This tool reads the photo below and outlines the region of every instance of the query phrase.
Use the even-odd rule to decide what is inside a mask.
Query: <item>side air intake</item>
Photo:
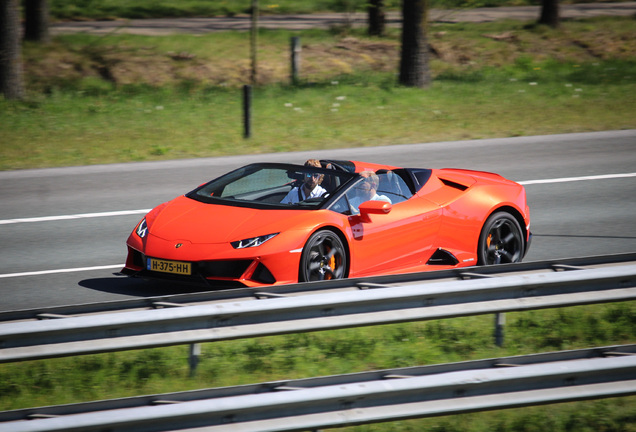
[[[449,252],[440,248],[430,257],[427,263],[429,265],[435,265],[454,266],[458,264],[459,262],[455,256]]]

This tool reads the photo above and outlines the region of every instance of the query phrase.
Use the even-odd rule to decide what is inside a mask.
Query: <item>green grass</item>
[[[490,315],[424,322],[389,325],[204,344],[196,378],[189,378],[187,346],[34,361],[0,365],[0,410],[195,389],[403,367],[600,346],[633,342],[636,335],[636,303],[623,303],[512,313],[507,314],[505,348],[495,347],[492,336],[494,318]],[[505,431],[535,431],[542,424],[552,432],[589,430],[636,431],[636,397],[587,402],[560,404],[495,412],[396,422],[345,429],[359,431],[464,431],[468,432]]]
[[[78,92],[59,92],[24,103],[0,101],[0,169],[10,169],[185,158],[378,145],[619,129],[636,127],[636,83],[626,77],[636,75],[636,63],[597,64],[542,66],[540,70],[485,70],[459,76],[450,73],[442,74],[428,91],[396,87],[390,74],[382,77],[365,75],[341,77],[315,85],[297,88],[275,86],[255,89],[253,97],[253,139],[245,140],[242,135],[242,106],[240,89],[205,88],[190,92],[186,86],[180,89],[154,89],[133,86],[117,92],[110,91],[105,83],[86,79]]]

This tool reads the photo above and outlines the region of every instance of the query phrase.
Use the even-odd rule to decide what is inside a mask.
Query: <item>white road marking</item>
[[[140,214],[148,213],[151,209],[141,209],[137,210],[115,211],[110,212],[90,213],[67,215],[50,216],[14,219],[0,220],[0,225],[5,224],[27,223],[55,221],[77,219],[88,218],[107,217]]]
[[[116,211],[108,212],[53,216],[0,220],[0,225],[7,224],[42,222],[65,220],[88,218],[119,216],[125,215],[144,214],[150,211],[150,209],[140,209],[138,210]],[[522,185],[545,184],[610,179],[636,177],[636,173],[625,173],[623,174],[614,174],[573,177],[537,180],[519,181],[518,183]],[[31,276],[88,271],[121,268],[125,265],[123,264],[75,268],[39,271],[5,274],[0,274],[0,278]]]
[[[636,173],[627,173],[623,174],[611,174],[603,175],[587,176],[579,177],[559,178],[555,179],[533,180],[523,181],[517,182],[522,185],[543,184],[569,182],[584,181],[597,180],[612,179],[621,178],[636,177]]]
[[[63,273],[69,273],[85,271],[89,271],[109,269],[119,268],[120,269],[124,267],[124,264],[118,264],[116,265],[97,266],[91,267],[73,268],[37,271],[17,273],[4,274],[0,274],[0,279],[5,278],[31,276],[45,275]]]

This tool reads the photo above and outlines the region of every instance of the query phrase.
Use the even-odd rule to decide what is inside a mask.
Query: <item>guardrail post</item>
[[[495,313],[495,328],[494,333],[495,343],[498,347],[502,347],[504,343],[504,335],[505,317],[505,313]]]
[[[197,343],[193,343],[195,344],[190,344],[189,355],[190,377],[194,377],[196,373],[196,369],[198,365],[199,361],[199,357],[201,353],[201,344]]]

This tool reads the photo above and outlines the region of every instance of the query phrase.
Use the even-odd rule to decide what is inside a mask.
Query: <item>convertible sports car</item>
[[[492,173],[455,169],[411,169],[355,161],[324,160],[313,162],[317,166],[262,163],[248,165],[237,169],[153,209],[136,226],[127,241],[128,254],[123,273],[133,276],[206,284],[211,287],[252,287],[375,275],[381,275],[504,263],[520,262],[527,252],[531,238],[528,206],[523,186]]]

